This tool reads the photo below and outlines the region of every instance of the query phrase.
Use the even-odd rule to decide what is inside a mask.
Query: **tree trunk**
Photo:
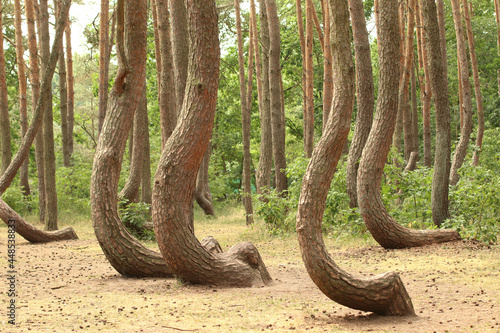
[[[19,87],[19,110],[20,116],[21,138],[23,138],[26,132],[28,127],[27,104],[27,80],[25,70],[25,68],[23,38],[21,27],[22,14],[21,9],[20,0],[14,0],[15,24],[16,55],[17,62]],[[24,196],[28,196],[30,193],[29,178],[28,180],[29,172],[29,157],[23,163],[20,169],[20,184],[21,190]]]
[[[219,49],[217,20],[215,2],[208,0],[195,0],[188,3],[190,43],[189,69],[185,100],[181,111],[180,122],[167,142],[158,165],[153,192],[153,220],[159,247],[166,261],[176,276],[187,282],[203,284],[242,286],[260,285],[272,281],[256,248],[249,243],[243,243],[232,248],[227,253],[215,254],[205,249],[190,230],[188,219],[192,218],[192,197],[196,181],[198,169],[209,143],[212,132],[216,103],[219,72]]]
[[[5,58],[3,40],[4,42],[3,33],[3,27],[2,18],[0,18],[0,28],[2,32],[0,38],[0,102],[0,120],[1,142],[1,159],[0,174],[3,174],[11,162],[12,151],[11,153],[11,144],[10,123],[9,118],[8,95],[5,66]],[[3,16],[3,2],[0,6],[0,11]]]
[[[379,5],[378,44],[380,69],[379,88],[376,113],[373,126],[363,151],[358,173],[358,200],[360,211],[366,226],[377,242],[385,248],[399,248],[420,246],[428,244],[456,240],[460,238],[455,230],[414,230],[403,227],[390,216],[384,206],[380,193],[380,185],[383,175],[383,171],[391,145],[391,140],[395,125],[397,112],[399,77],[399,33],[397,16],[397,3],[389,0],[382,7],[382,0]]]
[[[306,70],[307,72],[306,59],[306,42],[304,25],[303,20],[303,14],[301,0],[295,0],[296,10],[297,25],[298,29],[302,63],[302,92],[303,114],[303,126],[304,146],[305,148],[305,144],[306,130],[305,132],[307,110],[308,106],[307,78]],[[266,3],[266,0],[261,1],[261,5],[265,7],[267,11],[267,5],[262,3]],[[266,52],[269,54],[269,47]],[[306,21],[307,19],[307,10],[306,12]],[[269,28],[267,26],[267,31]],[[267,13],[266,16],[267,19]]]
[[[101,0],[100,22],[99,35],[99,82],[98,99],[99,97],[98,106],[98,132],[100,136],[106,114],[108,99],[109,63],[107,55],[110,51],[109,30],[109,0]]]
[[[254,45],[256,58],[257,76],[257,84],[261,83],[261,95],[259,103],[261,132],[260,153],[258,168],[256,177],[257,193],[264,193],[263,189],[270,190],[271,186],[271,173],[273,160],[272,141],[271,116],[270,111],[269,71],[269,54],[268,52],[270,44],[266,2],[265,0],[261,0],[259,6],[260,14],[261,42],[263,46],[262,61],[258,60],[259,52],[257,33],[254,34]],[[260,73],[259,62],[262,66],[262,72]],[[256,27],[256,18],[253,25]]]
[[[313,10],[315,10],[311,1],[305,0],[306,4],[306,19],[305,42],[305,49],[303,63],[305,70],[305,76],[306,84],[305,88],[306,106],[304,109],[303,123],[304,137],[304,152],[306,158],[310,158],[314,147],[314,93],[313,62],[313,24],[314,26],[313,17]]]
[[[355,51],[357,104],[358,106],[355,129],[348,156],[346,173],[347,193],[350,198],[350,208],[358,207],[357,196],[357,176],[360,158],[372,125],[374,108],[374,89],[370,47],[364,12],[363,4],[361,0],[349,0],[350,11]]]
[[[70,158],[74,151],[74,142],[73,138],[74,128],[74,83],[73,66],[73,62],[71,40],[71,22],[69,19],[68,21],[65,33],[66,41],[66,56],[67,78],[67,119],[68,127],[67,125],[68,139],[68,153]]]
[[[324,132],[329,115],[331,111],[331,108],[333,96],[333,89],[332,56],[331,43],[329,38],[331,29],[329,4],[328,0],[322,0],[323,13],[324,29],[324,33],[326,37],[324,41],[324,47],[323,54],[324,58],[323,63],[324,70],[323,83],[323,118],[322,131]]]
[[[28,42],[30,66],[30,76],[32,95],[33,115],[32,126],[35,120],[35,108],[38,107],[40,91],[40,71],[38,59],[38,51],[35,27],[35,10],[33,0],[26,0],[25,4],[26,10],[26,17],[28,33]],[[45,208],[46,204],[45,195],[44,165],[43,138],[43,119],[40,115],[38,130],[36,134],[35,145],[35,158],[38,182],[39,206],[39,218],[41,223],[45,223]]]
[[[209,186],[209,163],[211,150],[209,146],[202,160],[198,173],[194,195],[194,197],[197,203],[202,209],[207,216],[215,216],[215,213],[213,205],[212,197]],[[250,201],[250,213],[246,214],[253,214],[253,211],[251,207],[251,198]],[[253,218],[252,216],[250,224],[253,223]],[[247,225],[249,219],[247,216]]]
[[[497,31],[497,54],[500,58],[500,0],[494,0],[495,6],[495,12]],[[500,97],[500,69],[498,69],[498,94]]]
[[[447,55],[446,38],[446,27],[445,20],[444,1],[442,0],[436,0],[437,8],[438,22],[440,39],[441,51],[443,55]],[[448,75],[447,62],[447,57],[445,56],[443,58],[442,56],[443,62],[443,71],[447,82]]]
[[[424,74],[421,78],[420,82],[425,81],[421,86],[421,90],[423,127],[423,137],[424,159],[424,166],[431,167],[432,163],[432,143],[430,121],[430,117],[431,97],[432,95],[430,83],[430,75],[429,64],[427,58],[427,50],[424,44],[424,33],[422,28],[423,14],[420,4],[421,0],[417,1],[416,21],[417,25],[417,41],[419,56],[419,67],[421,71],[423,69]]]
[[[132,148],[129,176],[122,190],[119,194],[119,198],[126,201],[126,205],[133,202],[136,202],[139,195],[143,169],[144,155],[144,147],[145,141],[144,139],[146,135],[144,125],[144,117],[147,116],[147,97],[146,80],[144,86],[138,106],[134,114],[133,129],[133,150]],[[144,62],[147,59],[143,59]]]
[[[470,19],[471,15],[469,13],[468,4],[467,0],[463,0],[463,11],[466,24],[467,35],[469,47],[469,52],[471,63],[474,81],[474,85],[477,109],[478,117],[478,125],[476,142],[472,160],[472,165],[478,166],[479,162],[479,157],[481,150],[483,138],[484,130],[484,111],[479,74],[478,65],[475,47],[475,40],[473,35],[471,22]]]
[[[240,101],[242,125],[243,151],[243,172],[242,176],[243,188],[243,196],[242,198],[245,209],[246,223],[248,225],[253,224],[253,211],[251,195],[251,165],[250,142],[250,130],[251,106],[248,104],[252,101],[247,98],[247,91],[244,66],[243,43],[240,8],[239,4],[239,0],[235,0],[236,23],[238,52],[239,77],[240,91]],[[249,72],[248,81],[249,82],[248,87],[251,95],[252,70],[251,69],[253,65],[253,43],[250,42],[248,51],[249,59],[248,68]],[[250,41],[252,38],[252,31],[250,28]]]
[[[433,220],[436,225],[440,225],[445,219],[449,218],[449,202],[448,198],[449,188],[450,160],[451,149],[450,134],[450,116],[448,94],[447,80],[444,74],[442,55],[441,50],[435,2],[432,0],[422,0],[422,8],[423,24],[426,44],[424,48],[429,56],[428,62],[429,70],[429,80],[435,104],[436,122],[436,144],[433,177],[431,200]]]
[[[95,234],[104,253],[112,266],[122,275],[139,277],[146,276],[171,276],[171,272],[160,254],[147,248],[137,241],[127,230],[119,218],[117,210],[117,191],[120,171],[128,134],[132,125],[134,112],[137,108],[142,94],[145,75],[146,39],[147,1],[126,1],[120,0],[117,5],[118,20],[117,35],[118,63],[119,67],[114,85],[109,96],[110,108],[107,112],[95,154],[91,182],[91,194],[92,216]],[[124,30],[127,29],[127,35]]]
[[[282,95],[281,85],[280,54],[281,43],[280,34],[280,27],[275,0],[266,0],[267,7],[268,21],[270,39],[269,56],[269,75],[270,97],[271,120],[273,155],[274,159],[276,183],[276,189],[279,195],[285,195],[288,188],[288,183],[286,175],[285,137],[284,116],[282,112],[282,103],[281,99]]]
[[[416,71],[415,60],[412,65],[411,80],[411,98],[412,120],[412,152],[415,152],[417,156],[416,159],[419,160],[419,135],[418,128],[419,124],[418,109],[417,92]]]
[[[458,171],[462,165],[465,159],[472,129],[472,102],[467,53],[464,37],[460,7],[458,0],[451,0],[454,20],[457,44],[458,59],[460,70],[460,74],[459,79],[461,83],[461,89],[463,96],[463,100],[460,104],[463,108],[463,123],[461,127],[460,139],[456,147],[450,173],[450,184],[455,186],[459,179]]]
[[[60,50],[60,55],[58,63],[59,75],[60,114],[61,120],[61,135],[62,141],[63,163],[64,167],[70,167],[71,164],[70,159],[69,142],[68,133],[69,135],[68,126],[68,96],[67,83],[66,62],[64,50],[62,44]]]
[[[177,122],[177,110],[176,89],[173,66],[172,49],[172,45],[170,37],[170,20],[168,8],[168,0],[157,0],[156,10],[158,18],[159,51],[161,60],[160,65],[159,95],[160,113],[160,117],[162,132],[162,149],[173,131]]]
[[[413,305],[399,276],[393,272],[380,275],[373,278],[357,278],[338,267],[329,255],[323,242],[321,225],[327,196],[334,173],[350,128],[350,119],[353,106],[354,84],[354,71],[350,49],[349,14],[346,0],[331,0],[332,26],[332,47],[335,91],[334,92],[332,114],[327,123],[326,130],[317,145],[304,177],[299,202],[297,221],[297,231],[303,259],[310,277],[326,296],[343,305],[356,309],[375,312],[384,315],[414,315]],[[382,0],[382,8],[386,7]]]
[[[148,114],[147,111],[143,119],[142,128],[145,134],[144,140],[143,167],[141,181],[141,202],[151,205],[152,201],[151,173],[150,146],[149,123]],[[146,110],[147,108],[147,98],[142,101],[146,104]]]
[[[188,38],[188,24],[186,10],[186,2],[182,0],[169,0],[169,6],[171,17],[171,32],[172,44],[173,64],[173,68],[175,80],[175,88],[177,111],[177,116],[179,111],[178,110],[182,105],[185,93],[188,66],[189,46],[187,42]]]

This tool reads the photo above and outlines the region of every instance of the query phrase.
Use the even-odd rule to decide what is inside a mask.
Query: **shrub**
[[[119,214],[122,221],[129,231],[137,238],[142,240],[146,240],[155,241],[155,236],[154,231],[150,230],[145,227],[145,222],[151,221],[150,209],[150,205],[142,202],[134,203],[129,203],[125,200],[119,201]]]

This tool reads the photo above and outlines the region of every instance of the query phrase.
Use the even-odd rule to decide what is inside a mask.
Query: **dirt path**
[[[464,242],[404,250],[388,251],[374,245],[351,249],[330,247],[330,253],[342,268],[354,274],[372,275],[391,270],[399,272],[412,298],[418,316],[409,318],[389,318],[347,309],[327,299],[310,280],[302,263],[295,238],[257,243],[275,281],[272,285],[261,288],[226,289],[217,287],[184,285],[175,279],[132,279],[122,277],[109,265],[92,234],[87,239],[34,245],[18,238],[16,254],[19,261],[16,265],[17,311],[17,327],[7,324],[7,274],[2,274],[2,298],[0,314],[0,332],[70,332],[74,331],[145,332],[250,332],[259,331],[366,332],[500,332],[500,246],[484,247]],[[0,228],[0,240],[2,272],[7,272],[6,247],[7,231]]]

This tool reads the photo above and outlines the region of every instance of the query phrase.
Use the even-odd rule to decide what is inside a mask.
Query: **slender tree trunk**
[[[441,50],[442,54],[445,55],[447,54],[446,39],[446,29],[445,20],[444,1],[442,0],[436,0],[438,20],[440,40]],[[441,58],[443,58],[443,71],[446,78],[446,82],[447,82],[448,74],[447,57],[445,56]]]
[[[424,44],[424,33],[422,28],[423,14],[420,5],[421,0],[417,1],[417,12],[416,10],[417,36],[418,38],[417,43],[419,51],[419,66],[421,70],[423,69],[424,74],[420,81],[425,83],[421,85],[421,89],[423,129],[424,166],[431,167],[432,163],[432,143],[430,121],[430,117],[431,97],[432,95],[430,83],[430,71],[427,56],[427,50]]]
[[[305,42],[305,50],[304,54],[303,65],[305,68],[305,74],[306,84],[305,88],[306,104],[304,111],[303,121],[304,121],[303,127],[304,133],[304,152],[306,157],[310,159],[314,146],[314,93],[313,62],[313,12],[315,10],[311,1],[305,0],[306,4],[306,19]]]
[[[117,6],[117,35],[118,71],[109,98],[109,107],[99,138],[94,160],[91,182],[91,199],[93,224],[95,233],[101,247],[109,262],[120,274],[128,276],[172,276],[171,272],[160,254],[147,248],[137,241],[127,230],[119,218],[117,210],[117,193],[119,176],[128,134],[132,125],[134,113],[138,106],[142,94],[145,75],[145,70],[147,22],[147,0],[129,1],[119,0]]]
[[[32,95],[32,99],[33,111],[38,105],[40,90],[40,70],[39,66],[37,41],[35,29],[35,8],[32,0],[26,0],[25,5],[26,9],[26,13],[28,33],[28,42],[30,65],[30,76]],[[35,157],[38,182],[39,208],[39,218],[41,223],[45,223],[45,209],[46,205],[45,192],[44,165],[43,138],[43,118],[40,116],[40,125],[36,134],[35,145]],[[34,117],[33,115],[32,125],[34,121]]]
[[[256,182],[257,188],[257,193],[262,194],[263,190],[268,191],[271,187],[271,171],[273,163],[273,156],[271,126],[271,117],[269,105],[269,56],[267,51],[269,50],[269,29],[267,19],[267,10],[265,5],[265,1],[260,0],[260,26],[261,42],[263,46],[262,59],[261,62],[260,55],[257,27],[257,15],[255,11],[255,5],[253,0],[250,0],[250,14],[252,18],[252,23],[255,31],[253,40],[255,52],[255,66],[257,77],[257,89],[259,101],[260,125],[260,149],[259,164],[257,168]]]
[[[392,272],[369,279],[354,277],[337,266],[328,253],[323,242],[321,227],[326,199],[334,173],[350,128],[350,118],[353,106],[354,84],[354,72],[350,47],[349,14],[346,0],[331,0],[332,18],[332,46],[335,90],[333,100],[332,115],[329,119],[324,133],[314,151],[303,181],[297,216],[297,231],[303,259],[310,277],[325,295],[339,303],[352,308],[384,315],[414,315],[412,302],[401,280],[397,274]],[[382,8],[386,7],[382,0]]]
[[[301,50],[302,64],[302,89],[303,97],[302,95],[303,109],[303,122],[304,146],[305,148],[306,128],[306,119],[308,104],[307,78],[306,51],[306,41],[304,25],[303,20],[303,14],[301,0],[295,0],[296,10],[297,25],[298,29],[300,46]],[[306,10],[306,22],[307,20],[307,8]],[[260,3],[266,2],[268,0],[264,0]],[[269,53],[269,48],[266,52]]]
[[[59,72],[59,97],[60,103],[61,131],[62,144],[63,160],[63,165],[66,167],[70,167],[71,163],[70,158],[69,144],[68,117],[68,94],[67,83],[66,62],[65,58],[64,49],[61,45],[60,51],[60,55],[58,64]]]
[[[484,132],[484,111],[479,74],[478,65],[475,46],[475,39],[473,35],[472,28],[469,11],[468,7],[469,7],[467,0],[462,0],[463,4],[463,9],[464,17],[466,24],[467,35],[469,47],[469,52],[474,81],[474,85],[477,109],[478,117],[478,125],[476,142],[472,160],[472,164],[476,166],[479,164],[479,157],[481,150]]]
[[[3,40],[4,42],[3,33],[3,27],[2,18],[0,18],[0,28],[2,32],[0,38],[0,102],[0,119],[1,141],[1,159],[0,174],[3,174],[11,162],[12,153],[11,148],[11,140],[10,127],[8,103],[8,95],[5,66],[5,58]],[[0,6],[0,12],[3,16],[3,2]]]
[[[460,7],[458,0],[451,0],[455,25],[455,29],[457,42],[458,59],[460,70],[460,75],[459,79],[462,85],[461,90],[463,94],[463,101],[460,103],[463,107],[463,122],[461,129],[460,140],[456,147],[450,173],[450,184],[455,185],[459,179],[458,171],[462,165],[465,159],[472,129],[472,103],[471,90],[469,78],[469,74],[467,52],[464,37]]]
[[[150,148],[150,144],[149,125],[148,112],[143,118],[143,130],[145,134],[144,140],[143,167],[141,181],[141,202],[151,205],[152,201],[151,171]],[[145,99],[146,107],[147,109],[147,99]]]
[[[172,43],[173,67],[175,82],[175,88],[177,111],[182,105],[185,93],[188,65],[189,45],[186,41],[188,40],[188,24],[186,10],[186,2],[182,0],[169,0],[169,6],[171,17],[171,33]]]
[[[266,4],[268,17],[270,41],[269,54],[269,75],[270,97],[271,120],[273,151],[274,163],[275,167],[276,185],[277,192],[281,195],[285,195],[288,188],[288,183],[286,175],[285,137],[284,116],[282,111],[281,90],[280,51],[281,46],[280,31],[280,27],[275,0],[267,0]]]
[[[440,41],[437,18],[437,12],[434,0],[422,0],[422,8],[423,24],[425,36],[425,48],[429,57],[428,61],[429,69],[429,79],[435,104],[436,120],[436,146],[431,199],[433,220],[436,225],[440,225],[445,219],[449,218],[449,202],[448,198],[449,188],[450,160],[451,151],[450,132],[450,117],[447,82],[444,72]]]
[[[412,65],[411,78],[411,98],[412,120],[412,148],[411,150],[417,154],[416,158],[418,161],[419,155],[419,137],[418,128],[419,124],[418,109],[418,104],[416,75],[415,70],[416,72],[415,60]],[[413,171],[412,169],[408,171]]]
[[[374,108],[374,89],[370,46],[364,13],[363,1],[359,0],[349,0],[350,13],[353,33],[355,52],[356,74],[356,85],[358,112],[357,113],[355,129],[350,148],[348,157],[346,174],[347,192],[350,198],[350,208],[358,207],[357,196],[357,176],[360,158],[372,125]]]
[[[209,185],[209,164],[211,152],[211,148],[209,146],[202,160],[198,174],[197,178],[195,191],[194,196],[197,203],[202,209],[207,216],[215,216],[212,197]],[[252,218],[253,210],[251,206],[248,214],[252,217],[247,219],[247,225],[253,223],[253,216]],[[248,221],[250,219],[250,223]]]
[[[214,0],[195,0],[188,3],[190,48],[189,75],[191,79],[187,81],[185,100],[181,111],[180,122],[163,150],[155,177],[155,184],[153,192],[153,221],[160,251],[176,276],[191,283],[218,285],[247,286],[260,285],[272,281],[256,248],[248,242],[232,248],[226,253],[216,253],[220,251],[208,251],[195,237],[189,227],[191,217],[192,201],[198,170],[211,138],[217,97],[220,52],[219,47],[216,9]]]
[[[249,104],[252,101],[247,98],[247,91],[244,66],[243,41],[241,23],[241,15],[240,11],[239,0],[235,0],[236,22],[237,36],[239,73],[240,93],[240,100],[242,125],[243,149],[243,173],[242,177],[243,187],[243,203],[245,208],[246,224],[249,225],[253,223],[253,211],[251,195],[251,166],[250,143],[250,125],[251,108]],[[248,66],[249,74],[248,79],[250,91],[251,95],[251,84],[252,80],[251,73],[251,69],[253,65],[253,44],[249,42],[249,51],[248,49],[249,61]],[[252,38],[252,31],[250,28],[250,41]]]
[[[21,27],[22,14],[20,0],[14,0],[15,24],[16,55],[18,72],[19,90],[19,110],[20,116],[21,138],[23,138],[26,133],[28,127],[27,104],[27,81],[25,69],[24,54],[23,37]],[[28,196],[30,193],[29,178],[28,180],[29,172],[29,157],[23,163],[20,169],[20,184],[21,190],[24,196]]]
[[[52,96],[52,90],[45,95],[42,93],[40,97],[45,108],[43,125],[44,129],[44,169],[45,187],[46,203],[45,230],[52,231],[58,229],[57,218],[57,198],[55,172],[56,173],[54,144],[53,121]],[[40,43],[42,66],[42,74],[47,70],[47,64],[50,52],[49,16],[47,0],[40,0],[40,17],[41,33],[42,37]]]
[[[332,54],[330,38],[329,39],[331,29],[329,4],[328,0],[322,0],[323,13],[324,31],[326,37],[324,41],[324,49],[323,54],[324,58],[323,63],[324,67],[323,86],[323,121],[322,130],[325,130],[329,115],[331,111],[331,108],[333,96],[333,81]]]
[[[500,0],[494,0],[495,8],[495,13],[497,29],[497,54],[500,58]],[[498,69],[498,94],[500,97],[500,69]]]
[[[98,106],[98,132],[100,136],[106,113],[108,101],[109,62],[107,56],[110,51],[109,28],[109,0],[102,0],[101,3],[100,19],[99,42],[99,82],[98,99],[99,97]]]
[[[70,158],[74,151],[74,142],[73,138],[74,128],[74,85],[73,62],[71,40],[71,22],[69,19],[68,21],[65,33],[66,41],[66,47],[67,87],[67,103],[68,141],[68,153]]]
[[[420,246],[435,243],[450,241],[459,239],[458,233],[453,230],[414,230],[406,228],[399,224],[388,213],[382,201],[380,193],[380,186],[383,175],[383,171],[391,145],[391,140],[395,125],[397,112],[399,77],[399,33],[397,16],[397,3],[390,0],[380,0],[377,26],[380,72],[377,108],[373,125],[369,136],[363,151],[358,173],[358,201],[361,215],[368,229],[377,242],[385,248],[399,248]]]

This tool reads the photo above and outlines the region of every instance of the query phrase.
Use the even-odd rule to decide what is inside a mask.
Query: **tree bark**
[[[25,69],[24,52],[22,29],[21,27],[22,15],[20,0],[14,0],[15,24],[16,55],[17,62],[19,89],[19,110],[20,116],[21,138],[23,138],[26,132],[28,127],[27,104],[27,81]],[[24,196],[28,196],[30,193],[29,178],[29,157],[23,163],[20,169],[20,184],[21,190]]]
[[[202,284],[242,286],[260,285],[271,281],[270,277],[256,248],[248,242],[232,247],[227,253],[215,254],[205,249],[190,230],[188,219],[192,218],[192,197],[200,164],[207,148],[211,137],[216,104],[219,72],[219,60],[220,56],[215,2],[211,0],[195,0],[188,3],[190,52],[185,100],[180,117],[180,122],[167,142],[158,165],[153,192],[153,221],[160,251],[176,276],[187,282]]]
[[[58,62],[59,76],[59,97],[60,103],[61,131],[62,144],[63,160],[63,165],[66,167],[70,167],[71,163],[70,158],[69,143],[68,118],[68,94],[67,83],[66,62],[64,49],[61,44],[59,60]]]
[[[119,57],[119,66],[115,82],[109,96],[110,108],[107,112],[95,154],[91,182],[91,195],[92,217],[95,234],[102,249],[111,265],[122,275],[139,277],[148,276],[172,276],[171,272],[160,254],[147,248],[137,241],[127,230],[119,218],[117,210],[117,191],[120,171],[128,134],[132,125],[133,116],[142,95],[145,73],[147,5],[147,0],[135,1],[129,1],[119,0],[117,7],[118,21],[117,46]]]
[[[397,112],[399,77],[399,33],[397,16],[397,3],[389,0],[382,5],[382,0],[380,1],[379,7],[378,42],[380,70],[379,87],[376,112],[373,126],[363,151],[358,173],[358,201],[361,215],[368,229],[377,242],[385,248],[400,248],[420,246],[434,243],[450,241],[459,239],[458,233],[453,230],[414,230],[403,227],[390,216],[384,206],[380,193],[380,185],[383,175],[383,171],[391,145],[391,140],[395,125]]]
[[[303,124],[304,148],[305,146],[305,139],[306,133],[305,131],[307,110],[308,106],[307,78],[306,70],[307,72],[306,59],[306,42],[304,25],[303,20],[303,14],[301,0],[295,0],[296,10],[297,25],[298,29],[300,46],[301,51],[302,67],[302,87],[303,119]],[[260,1],[265,4],[266,0]],[[266,52],[269,54],[269,47]],[[307,10],[306,12],[306,21],[307,19]],[[267,5],[265,5],[266,11],[267,9]],[[267,19],[267,13],[266,16]],[[266,28],[269,29],[269,27]]]
[[[266,0],[267,7],[268,21],[270,39],[269,56],[269,75],[270,97],[271,122],[273,153],[275,169],[276,185],[276,190],[279,195],[285,195],[288,188],[288,181],[286,175],[285,137],[284,116],[282,110],[282,103],[281,99],[282,95],[281,85],[280,54],[281,45],[280,32],[280,27],[275,0]]]
[[[10,127],[8,103],[8,95],[5,66],[5,58],[3,40],[4,42],[3,33],[2,31],[0,38],[0,102],[0,120],[1,142],[1,157],[0,174],[4,174],[10,163],[12,155],[11,146],[11,140]],[[0,18],[0,28],[3,32],[3,27],[2,18]],[[0,6],[0,11],[3,15],[3,2]]]
[[[457,44],[458,59],[460,70],[460,74],[459,78],[461,85],[461,90],[463,95],[463,99],[461,103],[463,115],[463,123],[461,127],[460,139],[456,147],[451,167],[450,176],[450,184],[455,186],[459,179],[458,171],[462,165],[465,159],[472,129],[472,100],[470,83],[469,78],[469,71],[466,46],[465,44],[460,7],[458,0],[451,0],[454,20]]]
[[[99,86],[98,95],[99,99],[98,104],[98,134],[100,135],[106,114],[108,99],[109,63],[107,55],[108,55],[110,51],[109,30],[109,0],[102,0],[101,3],[99,36]]]
[[[151,205],[152,201],[151,171],[150,148],[149,122],[148,116],[148,112],[146,112],[144,117],[142,119],[142,130],[144,133],[144,143],[143,162],[143,166],[141,180],[141,202]],[[144,107],[147,110],[147,98],[143,99]]]
[[[242,125],[243,151],[243,172],[242,176],[243,188],[243,195],[242,200],[245,208],[246,224],[248,225],[253,224],[253,209],[251,195],[251,165],[250,142],[250,130],[251,106],[248,104],[252,101],[247,98],[247,91],[244,65],[243,44],[243,40],[241,24],[241,15],[240,11],[239,0],[235,0],[236,23],[238,52],[239,77],[240,91],[240,101]],[[249,72],[248,79],[250,91],[251,95],[251,88],[252,74],[251,69],[253,65],[253,43],[250,42],[248,53],[249,57],[248,68]],[[250,28],[250,41],[252,38],[252,31]]]
[[[270,44],[266,2],[265,0],[261,0],[259,6],[260,14],[261,40],[263,52],[262,53],[262,61],[258,60],[259,54],[259,50],[257,36],[255,33],[254,44],[256,59],[257,84],[261,83],[261,95],[259,103],[261,135],[259,163],[256,177],[257,193],[264,193],[263,189],[270,190],[271,186],[271,173],[273,161],[272,140],[270,105],[269,76],[269,50]],[[262,68],[261,75],[260,73],[259,63],[261,63]],[[253,25],[256,27],[256,18]]]
[[[314,26],[313,17],[313,10],[315,10],[311,1],[305,0],[306,6],[306,9],[305,49],[303,63],[305,70],[305,78],[306,84],[305,88],[306,106],[304,109],[303,123],[304,139],[304,152],[306,158],[310,158],[314,147],[314,88],[313,65],[313,24]]]
[[[350,13],[353,33],[354,45],[355,49],[356,87],[358,111],[357,113],[355,129],[350,148],[348,157],[346,174],[347,192],[350,198],[350,208],[358,207],[357,196],[357,177],[359,162],[363,148],[369,135],[373,120],[374,104],[374,88],[370,46],[364,13],[363,1],[359,0],[349,0]]]
[[[350,128],[350,119],[353,106],[354,84],[354,71],[350,49],[349,14],[346,0],[331,0],[332,26],[332,47],[335,88],[334,92],[332,114],[327,123],[326,130],[315,149],[303,180],[297,218],[297,230],[304,263],[311,278],[324,294],[333,300],[348,307],[365,311],[370,311],[383,315],[414,315],[413,305],[399,276],[392,272],[379,275],[373,278],[358,278],[344,271],[336,265],[328,253],[323,242],[321,225],[327,196],[334,173]],[[384,0],[382,0],[381,8],[385,7]]]
[[[466,23],[467,36],[469,47],[469,52],[470,58],[474,81],[474,85],[477,109],[478,119],[477,137],[476,139],[475,148],[472,159],[472,165],[478,166],[479,162],[479,157],[481,150],[484,132],[484,111],[479,74],[478,65],[475,46],[475,39],[472,31],[472,27],[470,18],[468,0],[462,0],[464,6],[463,7],[464,18]]]
[[[419,124],[418,109],[417,92],[416,69],[415,60],[412,65],[411,76],[411,97],[412,121],[411,119],[412,125],[412,152],[415,152],[417,156],[416,159],[419,160],[419,135],[418,128]],[[410,157],[411,159],[411,154]]]
[[[68,153],[70,158],[74,151],[74,142],[73,138],[74,128],[74,85],[73,62],[71,40],[71,22],[69,19],[67,25],[65,32],[66,42],[66,48],[67,90],[67,119],[68,127],[67,125],[68,139]]]
[[[171,15],[171,32],[172,44],[173,64],[173,68],[175,80],[175,88],[177,111],[182,105],[185,93],[188,65],[189,45],[186,41],[188,40],[188,24],[186,10],[186,2],[182,0],[169,0],[169,7]]]
[[[26,0],[25,4],[26,10],[26,15],[28,34],[28,42],[30,66],[30,76],[32,95],[33,114],[32,125],[35,120],[35,108],[38,107],[40,91],[40,71],[38,57],[38,51],[35,27],[35,10],[33,0]],[[35,145],[35,160],[37,172],[39,201],[39,218],[41,223],[45,223],[45,205],[46,207],[45,192],[44,165],[43,140],[43,119],[40,115],[38,130],[36,134]]]
[[[495,8],[495,12],[497,31],[497,54],[500,58],[500,0],[494,0]],[[498,94],[500,97],[500,69],[498,69]]]
[[[209,146],[202,160],[198,173],[194,195],[194,197],[197,203],[202,209],[207,216],[215,216],[211,192],[209,186],[209,165],[211,150]],[[246,214],[253,214],[253,210],[251,208],[249,213]],[[253,223],[253,218],[251,218],[250,224]],[[248,219],[247,217],[247,224],[249,224]]]
[[[323,58],[324,75],[323,78],[323,119],[322,130],[324,133],[328,119],[331,109],[333,94],[332,52],[330,38],[329,39],[331,29],[329,4],[328,0],[322,0],[323,13],[324,31],[325,36],[327,36],[324,41]]]

